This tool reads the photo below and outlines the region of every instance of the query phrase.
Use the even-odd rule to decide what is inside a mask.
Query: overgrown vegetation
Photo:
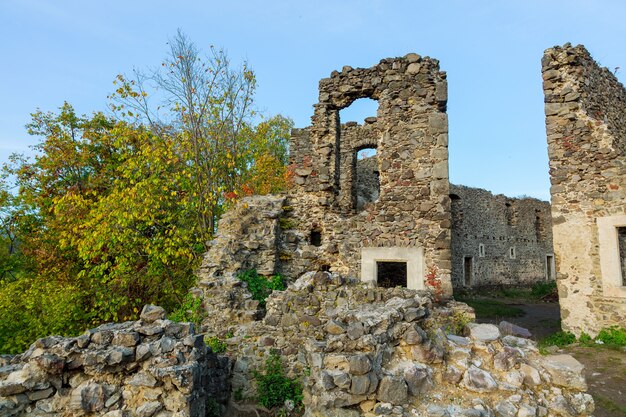
[[[280,357],[277,353],[271,353],[264,366],[263,372],[255,372],[254,375],[257,386],[257,397],[258,403],[267,408],[282,407],[288,400],[294,403],[295,408],[300,408],[302,405],[302,387],[299,381],[295,379],[287,377]]]
[[[227,349],[227,344],[216,336],[212,336],[212,337],[205,338],[205,342],[211,349],[213,353],[218,354],[224,353]]]
[[[571,344],[576,342],[576,337],[573,333],[569,332],[559,331],[539,341],[538,346],[541,348],[545,348],[551,346],[563,347]]]
[[[558,299],[557,289],[556,282],[547,282],[537,282],[532,286],[531,291],[531,296],[537,299],[544,299],[548,297],[554,298],[555,300]]]
[[[597,336],[595,340],[600,341],[604,344],[609,347],[622,347],[626,346],[626,328],[621,328],[617,326],[613,326],[606,329],[602,329]]]
[[[206,417],[220,417],[222,414],[221,406],[220,405],[214,398],[210,397],[207,399],[206,408]]]
[[[247,284],[249,289],[252,294],[253,299],[259,301],[259,304],[264,307],[268,296],[275,290],[282,291],[286,289],[284,278],[279,274],[267,278],[258,274],[257,271],[252,269],[243,272],[237,275],[237,278]]]
[[[438,338],[437,333],[439,329],[443,330],[445,334],[463,335],[465,327],[468,323],[472,322],[472,318],[466,313],[462,311],[456,310],[451,314],[442,314],[428,317],[423,324],[423,329],[426,330],[429,335],[429,339],[434,340]]]
[[[197,308],[184,297],[194,280],[194,271],[214,231],[214,225],[226,206],[244,194],[275,192],[286,184],[287,141],[292,122],[279,116],[256,123],[258,116],[252,109],[256,78],[248,67],[233,68],[223,51],[215,51],[206,59],[181,32],[169,44],[171,48],[159,71],[148,74],[136,73],[134,78],[118,77],[112,100],[115,117],[99,113],[80,117],[67,102],[58,113],[34,112],[27,132],[40,138],[32,158],[14,154],[3,167],[0,189],[0,353],[18,353],[39,337],[51,334],[72,335],[104,322],[135,319],[144,304],[159,304],[169,311],[180,310],[180,318],[198,322]],[[151,85],[162,89],[152,96]]]
[[[202,304],[204,300],[200,297],[195,297],[191,294],[189,292],[185,297],[180,307],[169,314],[168,318],[173,321],[182,322],[190,322],[200,326],[207,314]]]

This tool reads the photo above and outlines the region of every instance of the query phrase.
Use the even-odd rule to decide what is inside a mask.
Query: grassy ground
[[[484,319],[495,319],[503,317],[523,317],[526,313],[523,309],[515,304],[521,304],[534,303],[549,300],[553,300],[556,295],[556,283],[540,282],[530,287],[492,287],[479,289],[478,291],[457,291],[454,297],[458,300],[466,303],[475,309],[477,317]]]

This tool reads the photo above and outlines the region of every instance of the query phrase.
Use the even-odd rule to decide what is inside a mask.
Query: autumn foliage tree
[[[145,303],[156,303],[171,311],[178,305],[194,281],[194,271],[227,203],[245,194],[278,192],[284,188],[290,120],[281,116],[263,119],[253,111],[254,75],[247,67],[232,69],[224,51],[212,49],[208,59],[201,58],[194,45],[181,33],[170,43],[171,51],[160,70],[146,75],[137,72],[131,81],[119,75],[113,97],[113,115],[78,116],[70,104],[63,104],[58,113],[36,112],[27,128],[30,134],[41,138],[33,158],[14,155],[4,167],[0,190],[0,246],[0,286],[0,352],[20,352],[38,337],[53,334],[75,334],[101,322],[133,319]]]
[[[39,153],[32,162],[17,157],[5,170],[14,177],[20,190],[12,207],[22,207],[16,214],[14,228],[18,229],[20,255],[31,260],[30,270],[18,279],[3,278],[1,283],[0,316],[12,319],[0,321],[0,349],[23,348],[24,341],[52,332],[73,333],[103,321],[132,319],[145,302],[155,302],[170,308],[178,303],[193,281],[193,269],[203,246],[196,232],[189,173],[177,150],[179,144],[171,138],[160,139],[144,128],[129,125],[97,113],[91,118],[78,117],[70,105],[65,104],[58,115],[39,112],[34,114],[29,131],[44,138],[38,146]]]

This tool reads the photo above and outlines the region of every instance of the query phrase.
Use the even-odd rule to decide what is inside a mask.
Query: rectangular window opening
[[[317,247],[321,246],[322,242],[322,236],[321,231],[317,230],[312,230],[310,236],[310,244]]]
[[[479,244],[479,257],[485,257],[485,245],[483,244]]]
[[[626,226],[621,227],[617,227],[618,241],[619,253],[619,257],[621,269],[622,281],[622,286],[626,286]]]
[[[510,259],[516,259],[516,252],[515,247],[510,247],[509,251],[509,255]]]
[[[407,287],[407,262],[395,262],[377,261],[377,286],[385,288],[394,288],[398,286],[403,287]]]
[[[464,263],[463,261],[464,271],[464,280],[463,284],[467,287],[471,286],[472,282],[473,268],[473,258],[471,257],[464,257]]]

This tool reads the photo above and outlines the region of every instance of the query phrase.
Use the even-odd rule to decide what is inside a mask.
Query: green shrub
[[[302,386],[296,379],[288,378],[285,373],[280,356],[272,352],[266,361],[263,373],[254,372],[254,376],[257,384],[257,399],[260,404],[267,408],[272,408],[278,406],[282,406],[287,399],[293,401],[296,407],[300,407],[302,403]]]
[[[52,280],[46,281],[35,278],[25,277],[12,282],[0,281],[0,354],[14,354],[23,352],[35,341],[39,338],[51,335],[76,336],[87,329],[93,318],[80,307],[89,302],[88,294],[84,293],[80,288],[69,283],[63,284]]]
[[[244,400],[243,389],[240,387],[234,391],[234,397],[235,401],[240,402]]]
[[[203,308],[202,303],[203,299],[200,297],[195,297],[189,292],[185,297],[180,307],[169,314],[168,318],[173,321],[180,322],[190,322],[200,326],[207,314],[205,309]]]
[[[588,334],[584,332],[581,332],[581,334],[578,340],[580,344],[585,346],[589,346],[594,344],[594,339]]]
[[[540,341],[539,342],[539,346],[542,347],[554,346],[563,347],[571,344],[576,342],[576,336],[570,332],[566,332],[560,331],[555,333]]]
[[[227,344],[221,340],[217,337],[213,336],[214,337],[207,338],[205,339],[205,343],[210,347],[213,352],[213,353],[218,354],[225,352],[227,348]]]
[[[273,276],[269,278],[259,275],[256,270],[252,269],[241,273],[236,277],[240,280],[247,283],[249,289],[252,294],[253,299],[257,300],[262,307],[265,307],[266,299],[274,290],[284,291],[286,287],[283,277],[279,274]]]
[[[457,335],[462,335],[467,324],[472,322],[472,318],[464,312],[460,311],[455,311],[453,314],[445,318],[444,319],[444,323],[442,327],[446,333]]]
[[[602,330],[597,334],[596,340],[602,342],[606,345],[610,347],[619,347],[626,346],[626,329],[617,326],[613,326]]]
[[[295,227],[295,223],[292,219],[281,217],[279,220],[279,224],[282,230],[287,230],[292,229]]]

